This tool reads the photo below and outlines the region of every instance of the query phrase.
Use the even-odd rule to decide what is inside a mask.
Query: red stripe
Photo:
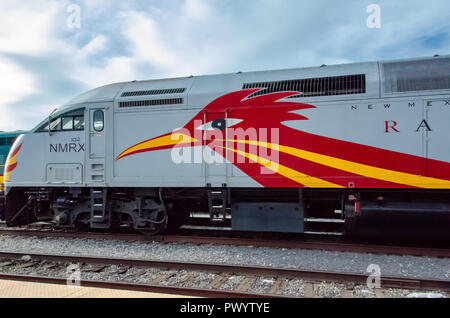
[[[17,164],[17,161],[16,163],[9,165],[6,166],[4,172],[7,173],[12,171],[16,168]]]
[[[19,152],[21,148],[23,143],[22,143],[15,149],[14,150],[9,156],[9,158],[11,158],[15,156]]]

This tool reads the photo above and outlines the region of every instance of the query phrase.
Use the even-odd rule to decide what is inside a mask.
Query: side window
[[[94,130],[99,132],[104,130],[104,114],[102,110],[95,110],[93,116],[93,126]]]
[[[84,130],[84,108],[74,110],[64,114],[59,117],[52,119],[50,126],[50,131],[67,131],[80,130]],[[37,132],[49,132],[49,126],[47,122],[40,128],[39,128]]]
[[[73,117],[62,117],[62,130],[73,130],[74,125],[73,124]]]
[[[50,123],[50,131],[60,131],[61,129],[61,119],[60,117],[55,119]]]
[[[82,116],[75,116],[74,119],[74,130],[84,130],[84,117]]]
[[[6,144],[6,138],[0,138],[0,146],[5,146]]]

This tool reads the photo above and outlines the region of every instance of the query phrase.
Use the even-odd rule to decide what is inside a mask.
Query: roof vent
[[[183,104],[183,98],[173,98],[169,99],[163,99],[147,100],[133,101],[129,101],[119,102],[119,108],[136,107],[155,106],[166,105],[170,105]]]
[[[271,82],[245,83],[242,89],[257,88],[265,88],[265,89],[254,93],[250,97],[271,93],[283,91],[299,91],[301,94],[289,97],[292,98],[296,98],[322,96],[346,95],[355,94],[361,94],[366,93],[366,79],[365,74],[358,74],[356,75],[351,75],[330,77],[299,79],[281,81]]]
[[[441,57],[437,59],[432,59],[412,61],[396,62],[384,63],[384,84],[386,93],[406,92],[417,91],[422,91],[450,89],[450,75],[448,71],[450,68],[450,58]]]
[[[150,90],[140,91],[135,91],[123,92],[121,96],[122,97],[140,96],[153,95],[175,94],[184,93],[186,89],[187,88],[173,88],[169,89]]]

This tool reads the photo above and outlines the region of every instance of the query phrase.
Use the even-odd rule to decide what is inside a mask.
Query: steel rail
[[[9,252],[0,252],[0,258],[17,259],[27,255],[33,259],[62,262],[81,263],[99,264],[104,265],[126,265],[136,267],[162,268],[192,270],[214,272],[238,273],[243,274],[263,276],[269,276],[307,279],[305,280],[323,281],[346,282],[365,284],[368,277],[364,274],[335,272],[315,271],[270,267],[206,263],[185,262],[154,260],[135,259],[80,256],[73,256],[46,254],[41,254]],[[381,287],[386,288],[430,289],[450,290],[450,280],[437,280],[405,277],[381,276]]]
[[[399,246],[353,243],[346,243],[305,241],[279,240],[224,237],[200,236],[160,235],[148,237],[141,234],[107,233],[85,232],[64,232],[40,230],[5,230],[0,228],[0,235],[35,237],[75,238],[112,240],[133,241],[147,242],[152,241],[167,243],[180,243],[224,245],[264,247],[277,248],[301,249],[322,250],[361,253],[367,253],[389,255],[403,255],[450,258],[450,249],[406,246]]]

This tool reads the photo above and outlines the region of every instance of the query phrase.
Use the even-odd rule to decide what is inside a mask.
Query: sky
[[[115,82],[195,75],[304,67],[356,62],[450,54],[450,0],[368,0],[347,0],[343,1],[321,0],[166,0],[88,0],[66,1],[42,0],[0,0],[0,131],[32,129],[53,110],[79,94],[92,88]],[[373,4],[378,8],[373,12]]]

